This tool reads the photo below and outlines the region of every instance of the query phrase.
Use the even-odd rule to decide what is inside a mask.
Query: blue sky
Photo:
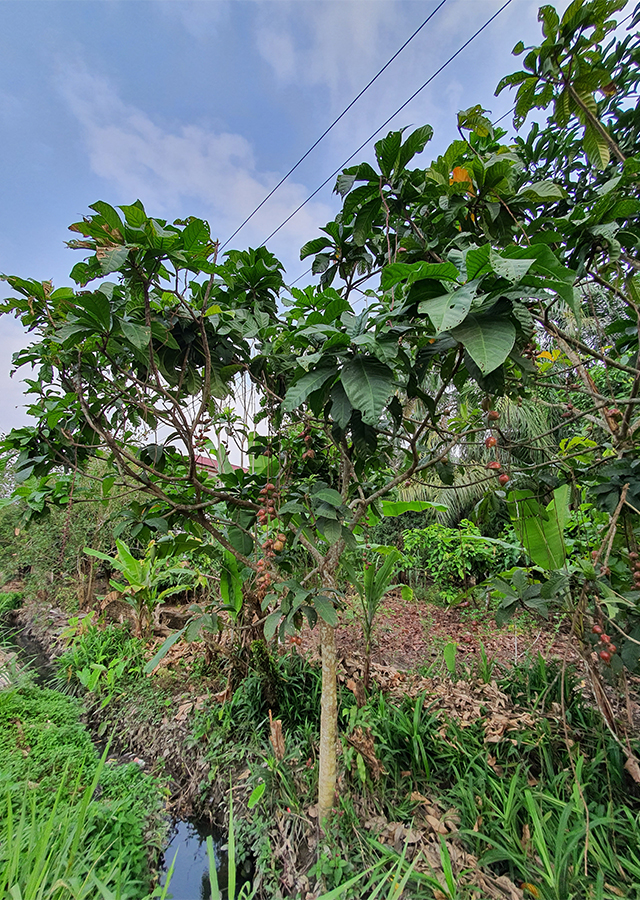
[[[123,205],[140,197],[149,213],[171,220],[188,215],[205,217],[223,242],[290,167],[436,6],[436,0],[21,0],[0,0],[0,105],[2,193],[0,212],[0,272],[65,284],[79,253],[64,248],[68,225],[81,218],[96,199]],[[448,0],[443,8],[296,172],[233,241],[233,247],[257,246],[500,6],[504,0]],[[498,79],[519,66],[510,51],[518,39],[538,44],[537,0],[513,0],[508,8],[385,129],[430,122],[436,134],[423,155],[425,165],[455,137],[455,112],[481,102],[496,119],[512,106],[510,94],[492,97]],[[299,261],[299,249],[340,207],[329,185],[268,244],[283,261],[291,282],[308,267]],[[8,380],[11,353],[24,342],[19,324],[4,316],[0,324],[0,432],[25,422],[19,377]],[[371,158],[371,146],[359,159]]]

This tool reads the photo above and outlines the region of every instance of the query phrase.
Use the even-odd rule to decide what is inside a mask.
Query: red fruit
[[[611,656],[610,653],[605,650],[604,650],[599,653],[600,658],[607,664],[609,664],[611,660]]]
[[[487,419],[490,421],[496,421],[500,418],[500,414],[498,411],[494,410],[490,410],[487,414]]]
[[[504,473],[499,476],[499,483],[503,486],[504,486],[509,483],[510,479],[510,478],[509,474]]]
[[[600,636],[600,641],[605,644],[610,643],[611,639],[607,634],[603,633]]]
[[[612,643],[608,643],[606,650],[611,654],[615,654],[617,650],[617,646]]]
[[[638,557],[638,553],[634,551],[631,551],[629,554],[629,558],[632,560],[636,560],[640,557]]]
[[[490,436],[486,438],[485,443],[485,447],[488,449],[495,447],[496,447],[498,442],[496,437],[494,436]]]
[[[487,469],[498,471],[502,468],[500,462],[496,461],[492,461],[486,464]]]
[[[603,629],[601,625],[595,623],[592,629],[592,632],[598,635],[600,635],[603,633]]]

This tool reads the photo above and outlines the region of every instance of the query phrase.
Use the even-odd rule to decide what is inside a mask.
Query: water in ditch
[[[209,877],[209,863],[206,845],[207,836],[212,835],[218,880],[223,899],[227,897],[227,853],[222,848],[224,843],[222,835],[212,830],[209,825],[195,821],[179,820],[174,825],[170,842],[163,855],[160,884],[165,885],[168,871],[175,857],[175,861],[167,896],[177,900],[208,900],[211,896]],[[17,652],[20,664],[26,666],[34,675],[34,679],[39,686],[56,689],[56,671],[44,646],[35,639],[25,634],[24,630],[12,628],[0,623],[0,634],[3,646]],[[238,884],[242,883],[242,873],[238,872]]]
[[[211,830],[210,826],[196,821],[177,821],[170,843],[164,853],[163,873],[160,884],[165,885],[168,871],[175,858],[173,873],[170,881],[168,894],[175,900],[208,900],[211,896],[209,876],[209,863],[206,845],[206,836],[212,835],[218,882],[223,897],[227,899],[227,856],[221,849],[221,836]]]

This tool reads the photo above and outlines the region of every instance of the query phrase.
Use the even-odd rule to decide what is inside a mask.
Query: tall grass
[[[109,818],[97,806],[93,799],[104,769],[104,756],[90,778],[88,770],[80,770],[74,780],[63,777],[51,806],[47,808],[36,789],[22,791],[22,800],[16,804],[15,787],[9,784],[5,786],[6,815],[0,852],[0,897],[21,900],[124,900],[141,897],[143,885],[130,870],[126,860],[126,848],[114,846]],[[111,811],[117,815],[117,808]]]

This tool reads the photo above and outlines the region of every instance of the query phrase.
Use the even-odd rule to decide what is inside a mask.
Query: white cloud
[[[155,0],[154,9],[159,11],[166,17],[178,20],[190,36],[200,41],[205,40],[217,32],[220,25],[226,21],[229,11],[229,2],[224,0],[174,0]]]
[[[256,164],[252,145],[241,135],[222,131],[216,132],[197,124],[178,123],[171,126],[155,121],[146,113],[121,99],[105,78],[77,67],[65,72],[60,84],[62,94],[81,127],[92,170],[117,190],[118,202],[128,203],[139,197],[150,212],[171,217],[193,213],[206,216],[216,233],[225,239],[263,198],[281,176],[277,173],[260,171]],[[233,243],[236,247],[259,243],[304,200],[309,192],[306,186],[292,181],[284,184]],[[285,227],[273,249],[289,247],[289,261],[294,260],[301,243],[317,233],[317,227],[332,217],[330,207],[313,201]]]

